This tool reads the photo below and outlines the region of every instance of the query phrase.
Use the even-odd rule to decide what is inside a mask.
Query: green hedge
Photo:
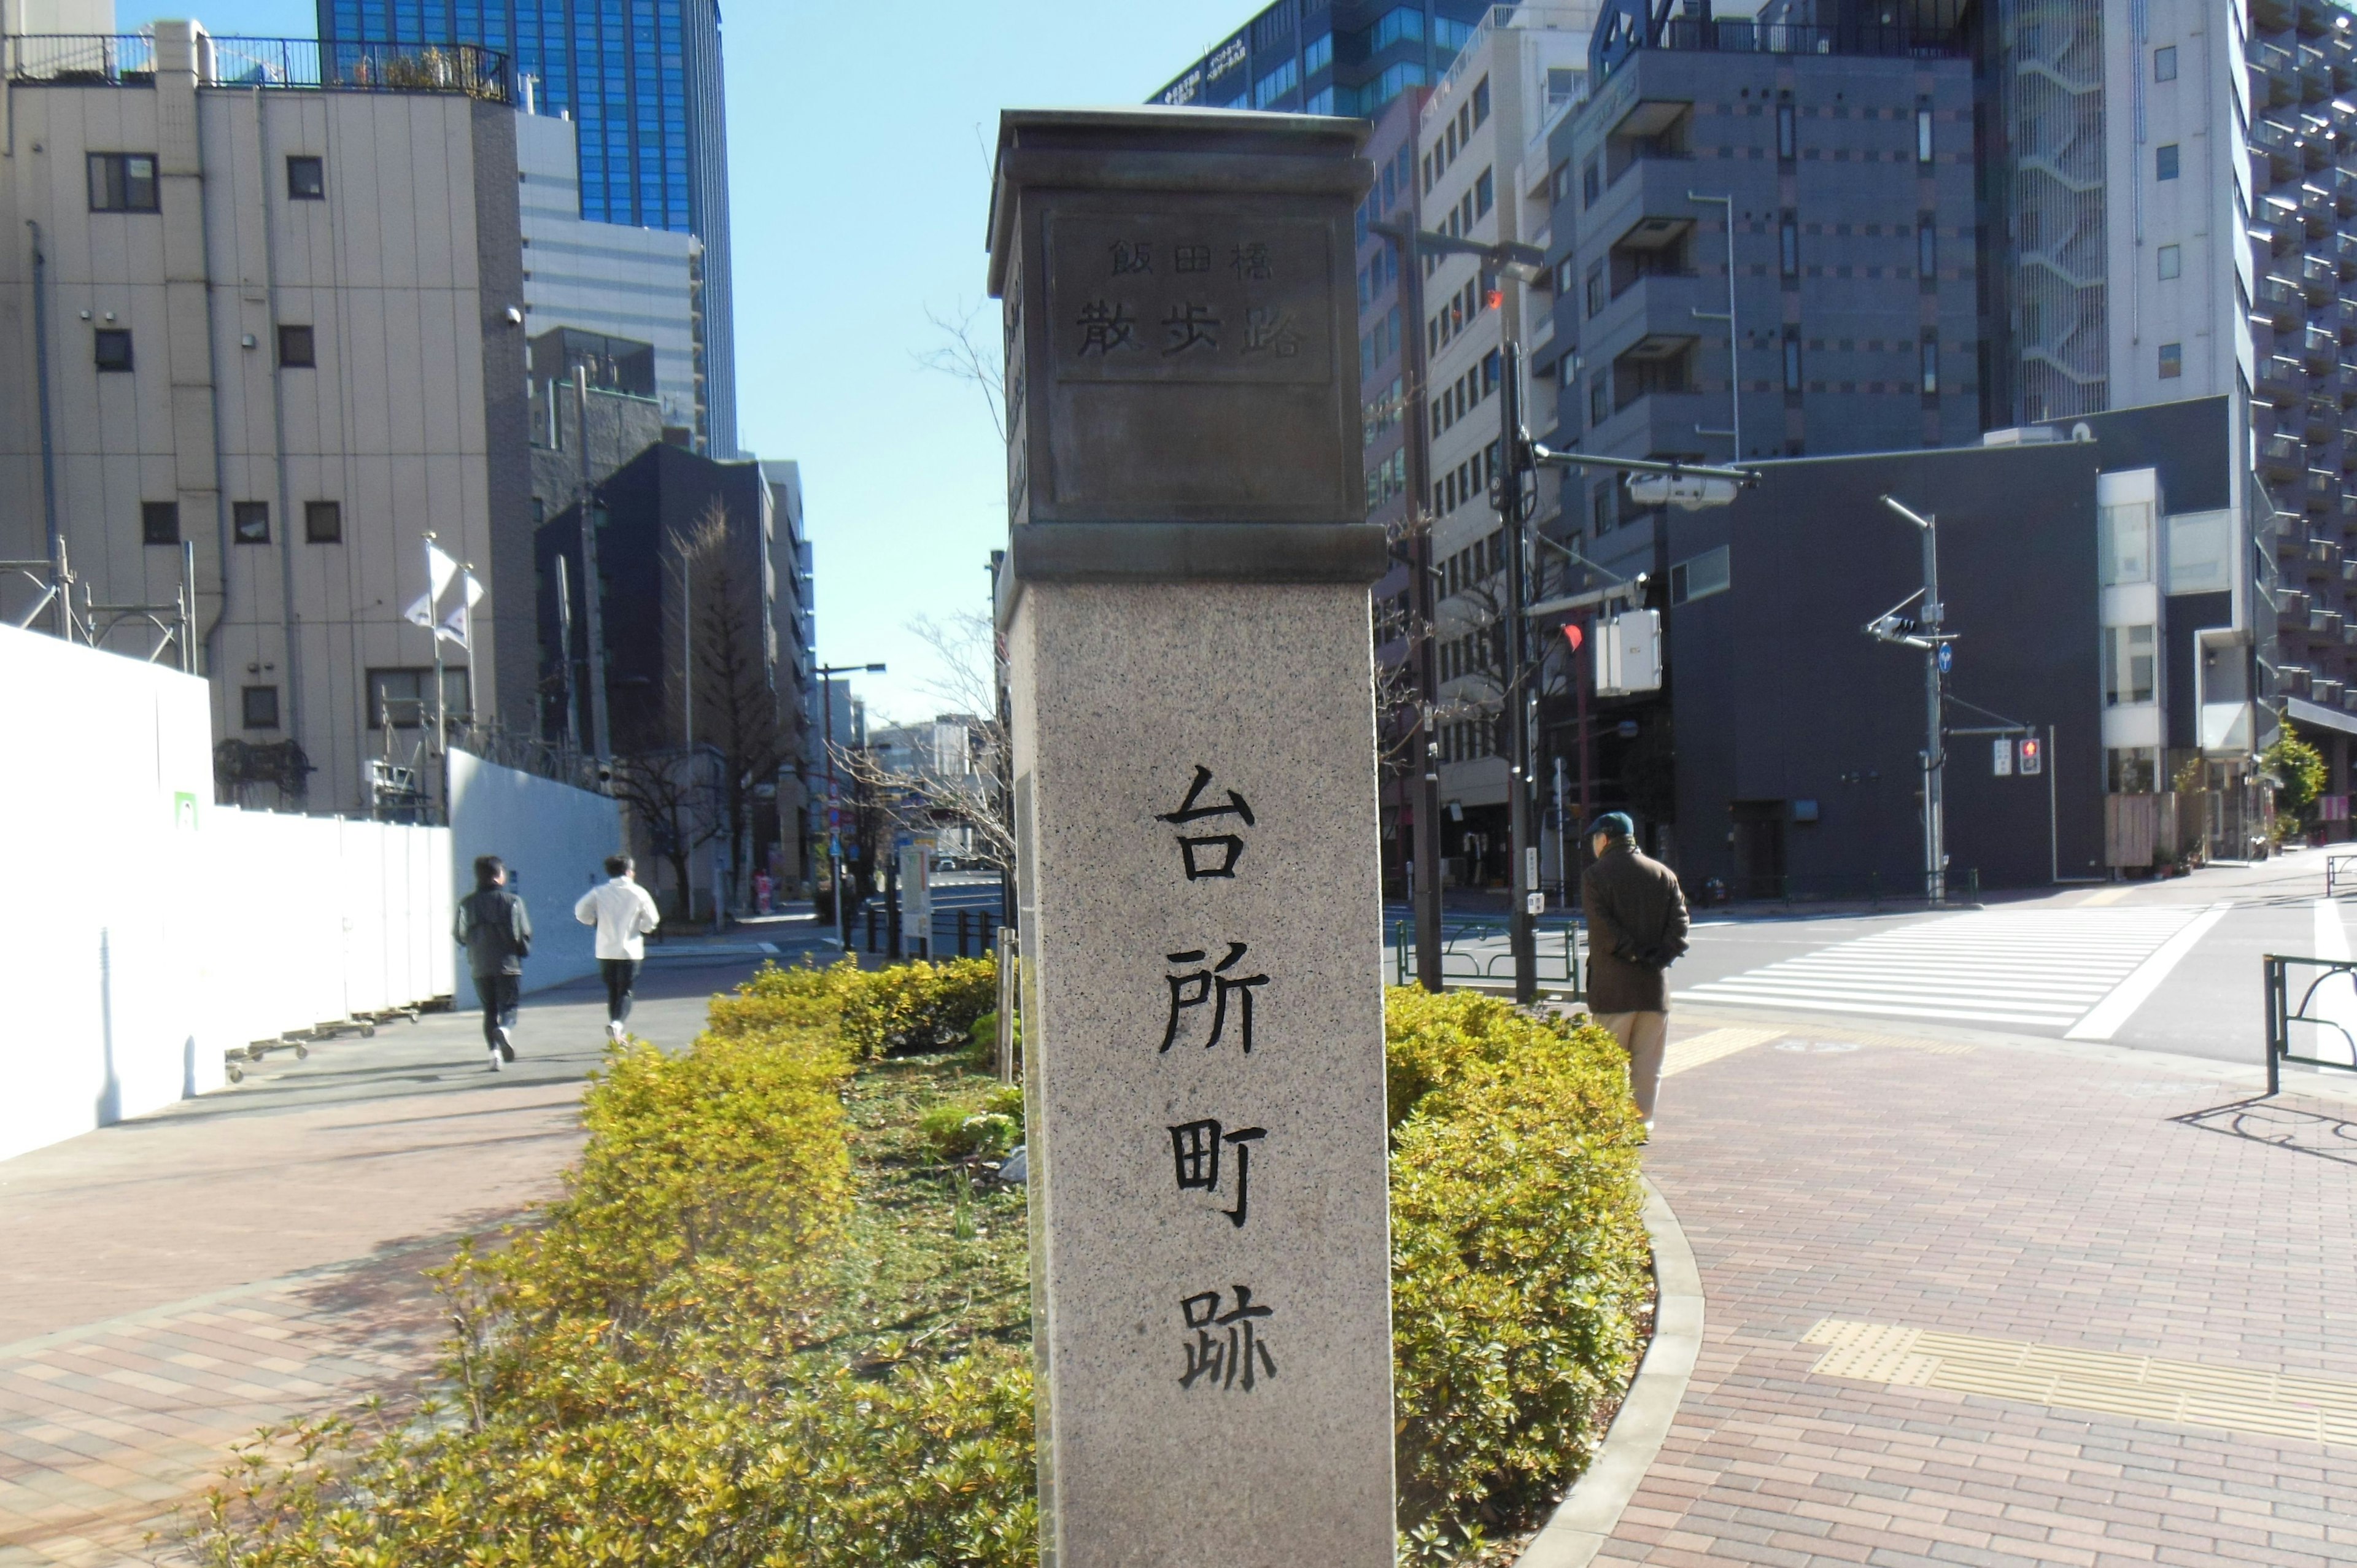
[[[710,1026],[688,1053],[617,1048],[584,1100],[589,1143],[563,1197],[503,1252],[463,1254],[443,1281],[454,1319],[443,1400],[418,1420],[382,1429],[324,1422],[253,1447],[208,1503],[188,1544],[212,1568],[572,1568],[623,1563],[1017,1568],[1037,1553],[1029,1368],[1021,1348],[970,1336],[954,1353],[860,1359],[828,1313],[855,1188],[843,1097],[856,1060],[962,1041],[994,997],[989,961],[886,971],[769,969],[712,1006]],[[1398,1459],[1405,1546],[1433,1559],[1533,1522],[1584,1462],[1602,1410],[1626,1379],[1649,1286],[1635,1176],[1639,1135],[1617,1049],[1598,1030],[1536,1020],[1491,999],[1393,990],[1388,1004]],[[1019,1104],[968,1076],[909,1119],[909,1143],[942,1161],[996,1151],[1019,1132]]]

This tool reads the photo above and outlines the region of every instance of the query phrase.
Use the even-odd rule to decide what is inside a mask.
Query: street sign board
[[[1996,739],[1993,744],[1993,777],[2009,777],[2013,772],[2014,751],[2015,744],[2013,737],[2006,736]]]

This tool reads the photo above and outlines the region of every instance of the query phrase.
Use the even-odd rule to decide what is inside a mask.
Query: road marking
[[[1781,1037],[1782,1030],[1760,1028],[1723,1027],[1709,1030],[1669,1046],[1664,1056],[1663,1077],[1671,1076]]]
[[[2357,1384],[2232,1364],[2205,1364],[1828,1317],[1812,1327],[1803,1343],[1827,1347],[1811,1373],[1905,1387],[1938,1389],[2045,1406],[2357,1446]]]
[[[2314,904],[2315,957],[2334,961],[2347,961],[2351,956],[2350,944],[2335,900],[2322,897]]]
[[[2115,904],[2125,898],[2132,889],[2129,885],[2123,884],[2089,894],[2079,901],[2076,907],[2083,908]]]
[[[2062,1031],[2077,1024],[2199,915],[2196,909],[2182,907],[2088,910],[1990,910],[1944,916],[1846,940],[1678,993],[1681,1001],[1904,1018],[2029,1025]]]
[[[2218,903],[2201,912],[2154,951],[2063,1036],[2067,1039],[2109,1041],[2207,932],[2224,918],[2231,906]]]

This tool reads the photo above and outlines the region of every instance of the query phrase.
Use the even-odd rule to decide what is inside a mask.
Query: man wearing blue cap
[[[1631,819],[1621,812],[1599,816],[1589,828],[1594,862],[1583,874],[1581,887],[1588,945],[1587,999],[1594,1020],[1611,1033],[1628,1055],[1631,1094],[1649,1131],[1652,1127],[1666,1040],[1666,968],[1687,950],[1688,911],[1675,873],[1635,849]]]

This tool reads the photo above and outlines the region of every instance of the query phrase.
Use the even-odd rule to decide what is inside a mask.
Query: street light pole
[[[839,830],[839,793],[832,722],[833,714],[832,678],[838,673],[887,671],[886,663],[876,662],[860,665],[813,665],[823,703],[823,729],[826,753],[828,853],[839,948],[848,951],[847,909]]]
[[[1924,859],[1927,899],[1934,908],[1946,903],[1943,778],[1944,770],[1943,661],[1952,639],[1945,632],[1938,580],[1936,516],[1918,513],[1888,494],[1879,498],[1885,506],[1918,529],[1921,540],[1923,586],[1919,592],[1922,604],[1915,621],[1917,635],[1907,635],[1896,608],[1868,624],[1867,631],[1879,639],[1922,650],[1925,662],[1926,742],[1922,752]]]

